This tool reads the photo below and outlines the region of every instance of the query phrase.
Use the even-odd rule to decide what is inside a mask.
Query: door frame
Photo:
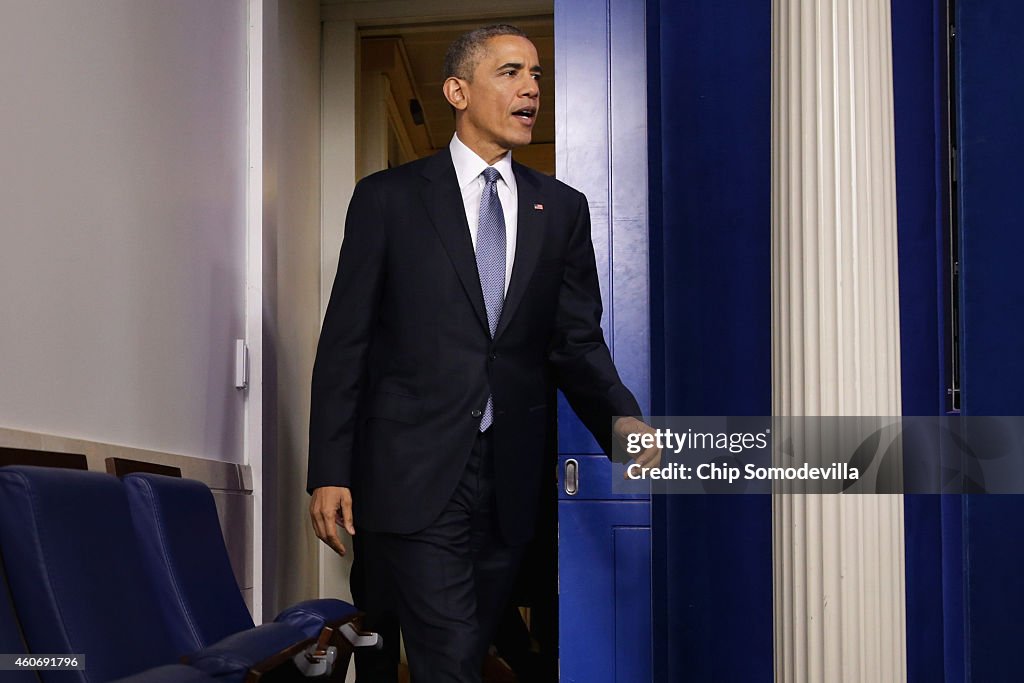
[[[247,381],[243,415],[243,462],[248,465],[251,478],[252,533],[249,551],[252,576],[251,613],[256,624],[263,623],[264,600],[263,429],[263,280],[263,206],[264,202],[263,183],[263,0],[247,0],[247,108],[246,142],[247,152],[245,239],[245,351],[242,358],[235,358],[243,367],[236,366],[236,382],[240,369]]]

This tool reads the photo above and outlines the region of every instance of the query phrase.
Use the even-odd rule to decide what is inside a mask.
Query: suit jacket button
[[[478,409],[474,409],[471,413],[472,418],[478,418],[482,417],[482,411]]]
[[[495,353],[490,353],[489,355],[489,359],[492,361],[496,360],[497,358],[497,354]]]

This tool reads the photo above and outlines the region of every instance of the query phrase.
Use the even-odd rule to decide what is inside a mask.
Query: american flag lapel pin
[[[536,203],[533,205],[533,209],[539,211],[543,211],[544,209],[544,205],[540,203]]]

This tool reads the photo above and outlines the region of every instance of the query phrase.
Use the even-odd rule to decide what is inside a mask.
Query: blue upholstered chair
[[[134,524],[143,549],[143,558],[149,573],[159,578],[158,583],[162,588],[158,598],[162,610],[188,626],[174,636],[185,638],[178,645],[196,650],[231,633],[253,627],[253,621],[240,592],[231,568],[212,493],[203,482],[143,473],[124,476]],[[299,603],[285,610],[275,618],[275,623],[287,623],[300,629],[309,637],[318,637],[325,626],[351,634],[356,632],[359,614],[352,604],[336,599],[318,599]]]
[[[11,598],[2,560],[0,558],[0,653],[7,655],[29,655]],[[120,679],[115,683],[216,683],[216,680],[204,672],[186,665],[176,664],[163,666],[140,673],[127,678]],[[0,673],[0,678],[6,683],[39,683],[39,679],[34,670],[27,668],[23,670],[8,670]]]
[[[25,466],[0,467],[0,547],[15,612],[29,652],[50,654],[71,653],[86,655],[86,671],[40,671],[41,683],[101,683],[131,676],[131,683],[206,680],[188,668],[174,666],[185,654],[189,665],[225,683],[241,682],[252,669],[258,671],[302,653],[311,644],[300,629],[281,622],[239,632],[201,650],[181,649],[182,638],[174,633],[177,624],[160,610],[153,579],[146,570],[131,519],[124,485],[116,478],[105,474]]]
[[[219,683],[218,679],[198,669],[185,665],[179,664],[175,665],[166,665],[117,680],[111,683]]]
[[[12,602],[3,566],[2,558],[0,558],[0,653],[11,655],[23,655],[28,653],[21,630]],[[39,683],[35,674],[31,670],[3,671],[3,680],[12,683]]]

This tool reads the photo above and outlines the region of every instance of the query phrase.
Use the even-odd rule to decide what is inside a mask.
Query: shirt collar
[[[486,162],[460,140],[454,133],[449,147],[460,190],[464,190],[466,186],[475,181],[488,166]],[[515,179],[512,167],[512,155],[510,151],[492,166],[499,172],[506,185],[515,193],[516,187]]]

